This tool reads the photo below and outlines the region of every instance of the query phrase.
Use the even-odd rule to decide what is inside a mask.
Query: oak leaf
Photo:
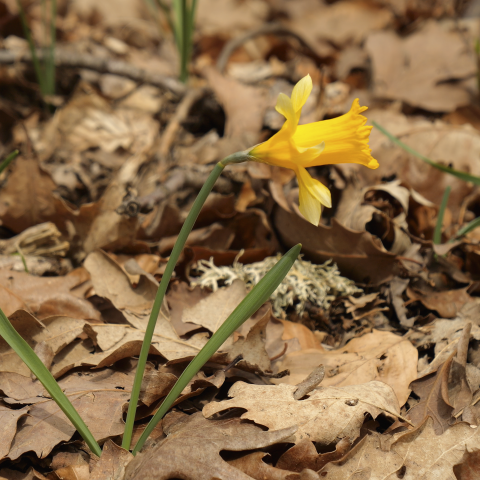
[[[271,429],[278,429],[298,425],[298,431],[294,440],[296,444],[305,439],[328,445],[337,442],[340,438],[348,437],[352,440],[358,437],[367,412],[374,418],[383,412],[395,416],[399,415],[399,407],[394,391],[386,384],[376,381],[369,382],[365,384],[338,388],[334,387],[318,388],[311,392],[304,400],[295,400],[293,394],[298,387],[284,384],[276,385],[251,385],[238,381],[229,389],[229,395],[233,399],[206,405],[203,410],[204,417],[209,417],[214,414],[235,407],[248,410],[240,418],[252,420]]]
[[[400,478],[407,480],[450,480],[454,478],[453,467],[461,462],[464,457],[465,452],[472,452],[479,447],[480,428],[471,428],[467,423],[459,423],[449,428],[441,435],[436,435],[433,426],[433,420],[429,417],[425,422],[410,432],[398,434],[393,440],[385,445],[381,435],[375,434],[366,437],[340,461],[329,463],[319,473],[321,478],[325,477],[331,480],[343,480],[347,478],[367,478],[373,480],[396,480]]]
[[[331,386],[340,387],[365,383],[374,380],[382,381],[392,387],[401,406],[407,401],[410,391],[409,384],[417,378],[417,362],[418,354],[416,349],[408,339],[385,331],[373,330],[371,333],[352,339],[343,347],[339,349],[328,351],[313,349],[302,350],[288,354],[276,365],[279,370],[289,369],[290,376],[274,381],[274,383],[282,383],[297,384],[305,378],[319,363],[325,365],[326,375],[322,383],[324,387]]]
[[[138,454],[132,462],[127,466],[125,480],[141,479],[146,480],[167,480],[171,478],[181,478],[185,480],[210,480],[214,478],[221,480],[251,480],[250,476],[231,466],[222,459],[219,454],[220,450],[235,451],[242,451],[265,447],[282,441],[290,437],[296,430],[296,426],[277,431],[265,432],[255,425],[244,423],[238,418],[233,418],[222,420],[206,420],[200,412],[190,416],[182,415],[175,423],[169,425],[169,417],[179,417],[178,413],[174,412],[164,418],[164,431],[168,436],[148,451]]]

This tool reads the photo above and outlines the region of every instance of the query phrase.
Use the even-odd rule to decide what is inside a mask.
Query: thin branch
[[[101,58],[88,54],[71,52],[57,47],[55,51],[55,66],[62,68],[81,68],[95,71],[101,73],[107,73],[121,76],[139,82],[152,85],[169,91],[181,98],[186,93],[186,86],[174,78],[150,72],[123,61],[109,58]],[[0,50],[0,64],[7,65],[18,63],[33,63],[31,53],[27,52],[20,53],[9,50]],[[37,56],[39,60],[43,60],[44,55],[42,51],[37,51]]]

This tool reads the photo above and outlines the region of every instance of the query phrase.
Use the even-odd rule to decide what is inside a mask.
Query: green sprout
[[[197,0],[173,0],[172,5],[168,6],[163,0],[146,0],[148,6],[154,15],[158,16],[159,9],[163,12],[173,33],[180,59],[180,69],[179,78],[181,82],[185,83],[188,78],[188,66],[191,59],[192,51],[193,35]]]
[[[42,96],[46,97],[54,95],[55,91],[55,57],[56,35],[56,29],[55,25],[57,8],[57,0],[50,0],[50,11],[48,16],[47,12],[47,5],[46,0],[42,0],[42,21],[44,34],[44,43],[41,56],[38,55],[34,40],[31,33],[31,30],[28,24],[25,11],[20,0],[17,0],[21,20],[25,36],[28,43],[35,72]]]

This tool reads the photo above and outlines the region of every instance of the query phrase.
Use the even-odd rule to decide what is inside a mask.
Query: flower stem
[[[234,331],[238,328],[259,309],[262,304],[269,299],[272,294],[283,280],[297,259],[301,249],[301,243],[290,249],[247,295],[213,335],[207,343],[189,364],[183,372],[141,435],[132,453],[135,455],[142,447],[150,434],[177,399],[193,377]]]
[[[184,247],[188,237],[203,206],[216,181],[219,177],[226,165],[232,163],[240,163],[249,159],[244,152],[239,152],[227,157],[217,164],[211,173],[198,195],[185,221],[168,261],[157,292],[148,324],[146,330],[138,362],[137,368],[132,390],[132,394],[130,399],[122,445],[124,449],[129,450],[131,442],[135,417],[143,376],[150,347],[156,323],[164,298],[169,282],[179,257]]]

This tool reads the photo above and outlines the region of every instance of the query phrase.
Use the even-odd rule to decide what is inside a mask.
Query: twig
[[[161,184],[151,193],[138,198],[133,192],[130,192],[123,198],[122,203],[116,210],[118,214],[125,214],[131,217],[135,217],[140,213],[148,213],[157,205],[167,198],[173,193],[181,190],[187,186],[199,190],[203,185],[208,176],[208,172],[203,172],[196,169],[176,169],[165,182]],[[213,190],[217,192],[226,194],[231,193],[233,188],[232,181],[224,177],[220,177],[217,182]]]
[[[57,67],[70,68],[80,68],[92,70],[101,73],[107,73],[122,76],[138,82],[152,85],[169,91],[181,98],[186,91],[185,85],[173,78],[151,72],[137,67],[124,61],[108,58],[101,58],[88,54],[72,52],[57,47],[55,53],[55,64]],[[32,63],[32,57],[30,53],[26,52],[20,53],[9,50],[0,50],[0,64],[9,65],[17,63]],[[38,58],[42,60],[44,56],[43,52],[37,51]]]
[[[472,325],[472,323],[468,322],[463,329],[461,336],[459,339],[456,356],[457,356],[457,362],[464,367],[465,367],[467,361],[468,347]]]
[[[205,94],[206,90],[204,89],[192,89],[187,91],[185,95],[179,104],[174,114],[171,118],[161,138],[158,153],[161,163],[166,159],[181,123],[186,119],[193,104]]]
[[[280,36],[289,36],[295,38],[301,45],[303,47],[308,50],[311,56],[318,60],[319,58],[313,48],[297,33],[278,23],[273,23],[269,24],[266,24],[241,36],[240,36],[229,41],[225,44],[217,60],[216,66],[219,72],[223,73],[230,57],[236,49],[246,42],[258,36],[263,35],[272,34]]]

